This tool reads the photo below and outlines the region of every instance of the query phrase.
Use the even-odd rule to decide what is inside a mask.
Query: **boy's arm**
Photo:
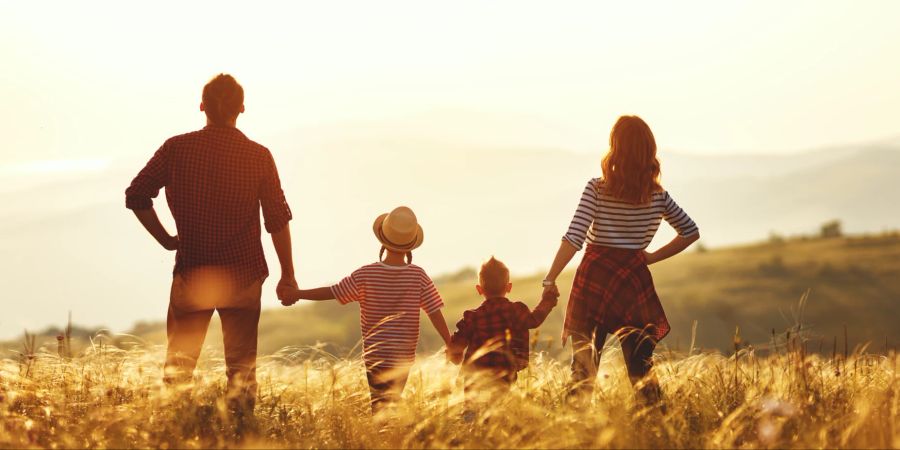
[[[448,327],[445,320],[443,315],[440,309],[432,313],[428,314],[429,319],[448,347],[449,347],[451,339]]]
[[[558,294],[554,294],[546,291],[540,302],[533,311],[529,311],[526,321],[530,329],[531,328],[537,328],[544,322],[551,311],[557,305],[558,299]]]

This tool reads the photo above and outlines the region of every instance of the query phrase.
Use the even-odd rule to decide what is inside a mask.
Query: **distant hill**
[[[882,351],[885,345],[896,347],[900,342],[900,332],[895,323],[900,314],[900,233],[825,239],[801,238],[705,251],[694,250],[652,267],[653,275],[673,329],[663,343],[667,347],[686,350],[690,343],[692,321],[697,321],[696,347],[728,351],[732,350],[732,338],[738,326],[744,343],[764,348],[771,341],[773,330],[780,334],[800,319],[799,300],[809,290],[808,302],[802,316],[810,351],[831,351],[835,336],[843,346],[844,325],[848,331],[850,348],[868,342],[872,351]],[[289,308],[264,309],[260,326],[260,351],[266,355],[286,347],[324,344],[321,350],[343,355],[351,351],[359,340],[358,306],[341,306],[335,302],[310,302]],[[476,306],[480,300],[474,292],[474,272],[469,269],[439,279],[439,289],[446,302],[445,315],[452,328],[464,310]],[[559,281],[563,295],[560,304],[540,330],[541,347],[558,354],[565,354],[559,346],[559,336],[574,263]],[[124,336],[114,338],[122,345],[137,342],[160,344],[165,342],[164,322],[139,323]],[[513,279],[513,297],[534,306],[540,294],[541,274]],[[439,338],[423,316],[421,352],[430,352],[439,348]],[[217,324],[213,322],[207,344],[217,347],[222,338]],[[51,350],[55,348],[55,329],[42,340]],[[17,342],[9,342],[1,348],[16,349],[22,346]]]
[[[328,284],[375,257],[378,251],[370,233],[373,217],[401,203],[414,208],[426,230],[426,241],[415,259],[432,274],[447,273],[497,254],[519,275],[534,273],[548,266],[587,180],[598,175],[602,144],[591,155],[541,147],[490,148],[412,138],[399,129],[397,138],[362,136],[351,127],[340,127],[333,139],[316,138],[310,130],[262,140],[274,153],[295,218],[292,226],[300,284]],[[124,207],[123,191],[145,160],[117,161],[93,171],[56,177],[52,181],[20,191],[0,186],[0,251],[0,273],[4,273],[4,314],[0,319],[0,339],[10,338],[24,329],[38,329],[63,320],[70,310],[78,323],[124,329],[140,319],[160,317],[165,312],[173,254],[162,251]],[[695,155],[661,151],[664,185],[700,225],[704,243],[711,248],[764,240],[772,232],[787,235],[810,233],[827,220],[840,219],[851,234],[900,228],[900,211],[885,199],[900,198],[900,141],[838,147],[786,155]],[[272,279],[265,286],[264,304],[276,305]],[[673,233],[664,225],[652,246],[663,244]],[[170,222],[162,193],[157,200],[163,221]],[[267,255],[277,277],[273,250],[264,236]],[[402,177],[384,177],[385,173],[403,173]]]

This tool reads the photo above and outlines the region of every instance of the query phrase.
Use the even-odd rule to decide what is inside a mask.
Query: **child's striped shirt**
[[[573,244],[576,248],[581,249],[586,240],[588,244],[597,244],[609,247],[632,249],[645,249],[650,243],[660,225],[663,218],[677,231],[680,236],[691,236],[699,231],[693,220],[679,207],[671,196],[665,191],[653,193],[650,203],[638,205],[631,204],[615,198],[605,193],[602,180],[597,178],[588,181],[572,221],[563,239]]]
[[[420,309],[430,315],[445,306],[432,281],[422,268],[415,265],[393,266],[378,262],[360,268],[331,288],[336,299],[343,305],[357,300],[360,304],[360,321],[363,340],[364,359],[368,369],[410,365],[414,362],[419,336]]]

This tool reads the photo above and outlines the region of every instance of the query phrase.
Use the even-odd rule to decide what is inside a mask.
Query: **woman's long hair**
[[[609,141],[609,150],[602,162],[602,169],[605,193],[632,204],[644,204],[650,202],[652,194],[662,190],[660,182],[660,164],[656,155],[657,149],[655,139],[648,125],[639,116],[621,116],[611,130]]]

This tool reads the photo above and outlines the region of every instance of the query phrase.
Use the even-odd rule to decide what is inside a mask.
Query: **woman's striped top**
[[[660,225],[663,218],[677,231],[680,236],[689,236],[699,232],[697,225],[676,203],[672,197],[665,191],[654,193],[650,202],[646,204],[636,205],[615,198],[605,193],[602,179],[596,178],[588,181],[571,223],[563,239],[569,242],[580,250],[585,242],[611,247],[631,249],[645,249],[650,243]]]
[[[331,287],[336,299],[343,305],[357,300],[360,304],[360,321],[363,340],[364,359],[368,369],[410,365],[414,362],[419,336],[420,308],[430,315],[445,306],[433,282],[423,269],[415,265],[393,266],[378,262],[361,267],[337,284]]]

